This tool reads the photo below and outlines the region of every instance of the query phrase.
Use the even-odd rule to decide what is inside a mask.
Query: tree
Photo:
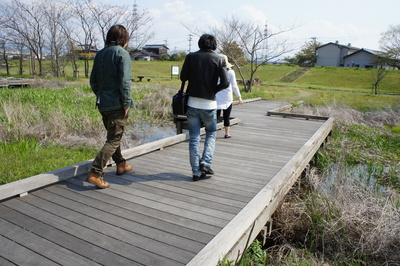
[[[23,41],[26,47],[30,50],[31,56],[31,73],[36,74],[35,58],[37,60],[39,67],[39,75],[43,75],[43,65],[42,63],[44,59],[45,38],[44,34],[46,33],[47,27],[44,10],[45,2],[37,0],[32,0],[32,2],[28,2],[21,0],[14,0],[12,1],[4,2],[0,4],[0,8],[1,12],[0,17],[2,17],[1,22],[2,29],[6,31],[10,38],[17,40]]]
[[[386,58],[386,63],[389,65],[394,66],[398,68],[400,68],[400,25],[391,25],[387,31],[383,33],[382,33],[380,41],[380,49],[382,50],[382,54],[380,55],[382,58]]]
[[[96,32],[95,34],[96,21],[93,14],[90,10],[90,3],[85,2],[81,0],[77,0],[73,5],[74,15],[75,13],[77,23],[81,31],[78,35],[80,40],[79,42],[82,48],[84,57],[84,69],[85,77],[89,77],[89,68],[90,50],[92,49],[96,39],[95,40]]]
[[[222,27],[217,27],[213,29],[214,34],[223,45],[220,49],[224,52],[236,67],[242,79],[246,91],[251,93],[253,80],[258,69],[264,64],[293,50],[287,40],[278,38],[277,36],[289,30],[281,30],[279,29],[275,32],[270,29],[267,24],[262,28],[253,21],[243,20],[235,16],[232,16],[223,20]],[[243,57],[248,61],[244,64],[242,63]],[[248,79],[244,78],[248,75]]]
[[[104,44],[106,40],[106,35],[108,31],[113,25],[118,24],[121,19],[126,11],[122,8],[117,6],[113,6],[108,4],[96,4],[89,0],[85,0],[85,3],[98,28],[99,32],[100,31],[102,38]]]
[[[70,12],[68,12],[68,5],[64,3],[55,2],[46,0],[46,5],[44,5],[44,9],[46,20],[48,26],[47,37],[48,50],[50,51],[51,65],[51,72],[54,74],[52,75],[57,77],[63,75],[65,66],[66,66],[65,60],[62,60],[62,56],[66,54],[67,52],[68,35],[64,29],[63,25],[67,24],[70,17]]]
[[[300,66],[304,66],[311,67],[315,65],[317,59],[317,55],[316,51],[318,47],[322,45],[322,43],[321,42],[317,42],[315,37],[314,36],[310,42],[305,43],[300,51],[301,52],[296,53],[293,62],[299,65]]]
[[[388,72],[384,67],[385,64],[386,66],[386,59],[382,57],[378,56],[376,56],[374,60],[374,62],[377,66],[377,68],[375,69],[371,69],[372,79],[373,83],[372,86],[372,90],[374,94],[380,94],[380,85],[381,81],[385,78],[388,73]]]
[[[152,17],[150,17],[147,10],[138,10],[136,4],[134,4],[132,10],[127,7],[123,7],[124,10],[127,10],[122,18],[121,23],[125,26],[129,33],[131,39],[129,45],[132,50],[137,50],[145,44],[149,40],[154,36],[154,31],[151,30],[151,26]]]
[[[6,67],[6,72],[8,76],[10,73],[10,66],[7,52],[6,41],[4,38],[4,37],[1,36],[0,39],[0,47],[2,55],[2,62],[3,60]]]

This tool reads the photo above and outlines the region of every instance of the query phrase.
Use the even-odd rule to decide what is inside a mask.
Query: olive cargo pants
[[[124,112],[123,108],[118,110],[106,111],[100,111],[101,115],[102,115],[103,123],[107,131],[107,137],[106,141],[104,145],[92,163],[92,167],[91,171],[98,174],[103,175],[103,170],[111,157],[115,163],[118,164],[124,162],[125,160],[122,155],[120,145],[125,126],[127,125],[128,116],[124,117]]]

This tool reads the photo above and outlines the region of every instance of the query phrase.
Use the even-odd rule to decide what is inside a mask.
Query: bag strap
[[[185,92],[184,91],[185,83],[185,81],[182,81],[180,90],[178,91],[181,93]]]
[[[185,89],[185,81],[182,81],[181,88],[179,91],[179,93],[183,93],[183,92]],[[188,88],[186,86],[186,94],[190,93],[189,92]]]

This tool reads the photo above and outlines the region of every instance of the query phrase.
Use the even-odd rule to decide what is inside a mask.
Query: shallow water
[[[174,122],[169,122],[166,124],[161,125],[157,124],[152,124],[144,122],[140,123],[136,123],[132,126],[128,126],[125,131],[122,141],[122,148],[125,149],[131,148],[142,144],[147,143],[168,137],[176,135],[176,128]]]

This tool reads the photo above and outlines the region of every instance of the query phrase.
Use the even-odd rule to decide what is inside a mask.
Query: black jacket
[[[190,96],[211,100],[215,100],[215,94],[219,91],[224,89],[229,86],[226,69],[226,63],[224,59],[213,51],[211,50],[200,50],[193,53],[189,53],[186,57],[181,72],[180,77],[181,81],[188,81],[188,86],[187,90]]]

